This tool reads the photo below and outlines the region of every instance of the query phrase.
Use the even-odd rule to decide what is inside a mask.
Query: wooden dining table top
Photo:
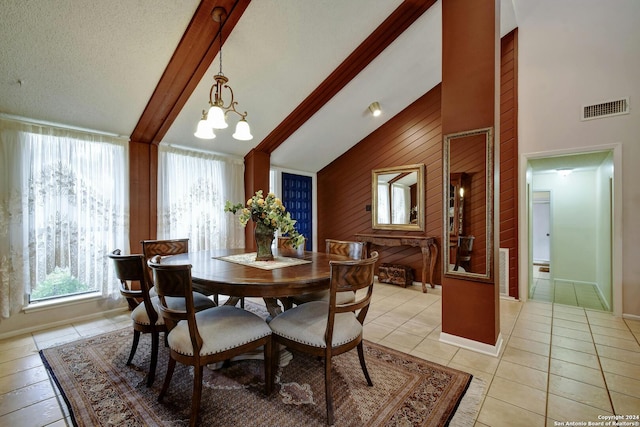
[[[307,263],[268,270],[219,259],[221,257],[249,252],[243,249],[205,250],[170,256],[162,260],[162,264],[192,264],[192,280],[194,290],[207,294],[220,294],[238,297],[269,297],[278,298],[297,295],[329,289],[330,271],[330,260],[348,260],[349,257],[321,252],[300,252],[290,249],[277,248],[273,252],[275,257],[297,258],[312,261]]]

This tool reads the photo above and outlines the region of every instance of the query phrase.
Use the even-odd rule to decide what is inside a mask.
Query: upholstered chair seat
[[[149,316],[144,304],[139,304],[131,313],[131,317],[134,322],[141,325],[150,325],[151,323]],[[200,293],[194,292],[193,297],[196,311],[198,311],[215,306],[212,300]],[[170,307],[177,310],[184,310],[184,298],[172,298],[168,297],[167,301]],[[157,295],[150,297],[152,306],[155,308],[156,312],[158,312],[159,299]],[[158,316],[155,325],[164,325],[164,319],[162,316]],[[148,293],[151,295],[151,291]]]
[[[330,303],[322,301],[312,301],[299,306],[294,310],[287,310],[273,319],[269,325],[273,332],[284,338],[307,345],[325,349],[327,345],[325,337]],[[346,313],[337,313],[335,317],[334,330],[332,340],[332,346],[337,347],[355,340],[362,334],[363,328],[353,311]]]
[[[199,355],[204,356],[215,354],[270,336],[271,330],[265,321],[255,314],[233,306],[220,306],[213,309],[197,312],[195,317],[199,333],[203,340]],[[193,356],[194,352],[188,322],[184,320],[178,323],[168,336],[169,347],[178,353],[188,356]]]

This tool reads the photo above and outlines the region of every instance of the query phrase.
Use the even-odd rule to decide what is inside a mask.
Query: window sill
[[[102,295],[99,291],[87,294],[58,298],[51,300],[32,303],[23,309],[23,313],[30,313],[49,310],[52,309],[58,309],[62,307],[75,305],[102,299]]]

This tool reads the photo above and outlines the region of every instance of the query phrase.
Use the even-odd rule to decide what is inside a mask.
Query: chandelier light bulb
[[[232,135],[234,139],[245,141],[253,139],[253,136],[250,131],[250,127],[247,121],[243,119],[238,121],[236,126],[235,133]]]
[[[207,120],[210,126],[214,129],[224,129],[228,127],[228,125],[225,118],[225,114],[223,110],[219,106],[213,105],[209,110],[207,116]]]
[[[215,137],[213,130],[209,124],[206,119],[203,118],[198,122],[197,129],[193,135],[201,139],[214,139]]]

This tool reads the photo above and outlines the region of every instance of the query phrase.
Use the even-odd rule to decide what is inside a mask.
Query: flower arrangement
[[[251,220],[270,229],[274,232],[278,229],[284,235],[289,235],[291,244],[295,248],[304,243],[305,239],[303,235],[299,234],[295,227],[297,221],[291,218],[290,213],[286,209],[281,200],[272,193],[268,193],[265,199],[263,195],[263,191],[259,190],[252,198],[248,199],[245,206],[239,203],[234,205],[230,201],[226,201],[224,211],[235,214],[240,211],[239,220],[243,227]]]

